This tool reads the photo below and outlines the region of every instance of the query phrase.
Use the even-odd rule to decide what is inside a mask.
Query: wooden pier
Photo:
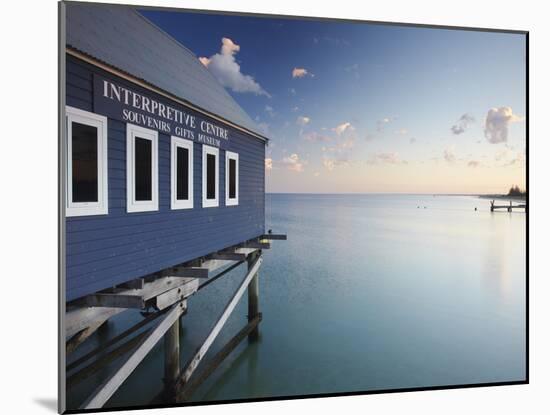
[[[139,309],[145,318],[133,326],[67,365],[67,388],[73,387],[99,370],[104,370],[107,365],[125,356],[108,379],[98,386],[78,409],[87,410],[102,408],[159,341],[164,338],[164,391],[157,397],[169,404],[185,402],[201,384],[246,337],[252,342],[258,339],[262,315],[259,309],[259,270],[263,260],[262,249],[270,249],[270,240],[285,240],[287,236],[269,233],[254,239],[195,260],[113,288],[92,294],[67,305],[66,326],[66,354],[71,354],[114,315],[129,309]],[[190,360],[183,366],[180,360],[180,331],[181,317],[187,313],[187,299],[201,289],[244,263],[248,264],[246,274],[199,348],[195,352]],[[246,290],[248,294],[248,324],[241,330],[209,361],[194,375],[214,341]],[[208,279],[209,273],[221,268],[226,268]]]
[[[524,202],[524,204],[515,204],[515,206],[511,200],[510,199],[509,204],[507,204],[499,205],[495,204],[495,200],[491,201],[490,211],[493,212],[496,210],[502,209],[506,209],[508,212],[512,212],[514,208],[515,209],[524,209],[525,212],[527,210],[527,206]]]

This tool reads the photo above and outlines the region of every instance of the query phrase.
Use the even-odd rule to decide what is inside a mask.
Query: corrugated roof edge
[[[183,49],[188,53],[196,57],[195,53],[193,52],[188,48],[180,42],[175,39],[175,38],[158,26],[156,25],[140,13],[137,9],[132,7],[133,12],[135,13],[148,24],[152,26],[179,47]],[[212,74],[210,74],[215,81],[218,82]]]
[[[270,140],[268,137],[251,130],[243,126],[229,120],[217,114],[215,114],[185,99],[163,89],[142,78],[136,76],[128,72],[87,53],[67,43],[66,48],[66,52],[78,58],[82,58],[86,57],[87,62],[95,66],[102,65],[104,69],[116,75],[122,74],[130,81],[136,83],[136,81],[142,83],[144,87],[162,95],[189,108],[215,119],[231,127],[236,128],[254,137],[262,140],[266,142]]]

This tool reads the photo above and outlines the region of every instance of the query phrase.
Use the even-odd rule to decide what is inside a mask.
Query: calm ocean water
[[[260,277],[260,305],[263,316],[260,341],[252,344],[243,342],[193,396],[193,400],[220,400],[402,388],[522,380],[525,376],[525,340],[526,218],[523,212],[489,212],[489,200],[466,196],[385,195],[323,195],[267,194],[266,213],[267,227],[288,235],[288,241],[274,241],[271,250],[265,251]],[[189,300],[189,313],[182,319],[182,359],[186,360],[200,344],[244,274],[243,266],[202,290]],[[147,405],[162,390],[163,346],[161,342],[110,401],[108,406]],[[246,323],[246,299],[245,295],[209,353],[210,357]],[[69,406],[77,406],[109,372],[98,373],[69,392]],[[140,318],[134,313],[124,313],[112,322],[102,336],[111,337]],[[80,354],[101,340],[96,338]]]

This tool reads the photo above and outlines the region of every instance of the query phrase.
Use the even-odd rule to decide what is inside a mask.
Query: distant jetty
[[[484,199],[490,199],[490,211],[493,212],[497,210],[505,210],[511,212],[514,210],[523,209],[527,212],[527,205],[526,201],[527,197],[526,192],[520,195],[516,194],[509,194],[505,195],[501,194],[489,195],[480,195],[477,197]]]
[[[509,201],[509,204],[505,204],[499,205],[495,204],[495,200],[493,200],[492,199],[490,208],[491,212],[492,212],[499,209],[505,209],[509,212],[512,212],[514,208],[515,209],[524,209],[526,212],[527,206],[525,203],[521,204],[513,204],[512,200]]]

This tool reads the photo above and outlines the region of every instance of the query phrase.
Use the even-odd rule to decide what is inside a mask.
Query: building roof
[[[66,42],[68,46],[153,85],[208,112],[265,138],[265,135],[258,126],[236,102],[225,89],[191,51],[129,6],[123,6],[75,3],[67,2],[66,7]]]

